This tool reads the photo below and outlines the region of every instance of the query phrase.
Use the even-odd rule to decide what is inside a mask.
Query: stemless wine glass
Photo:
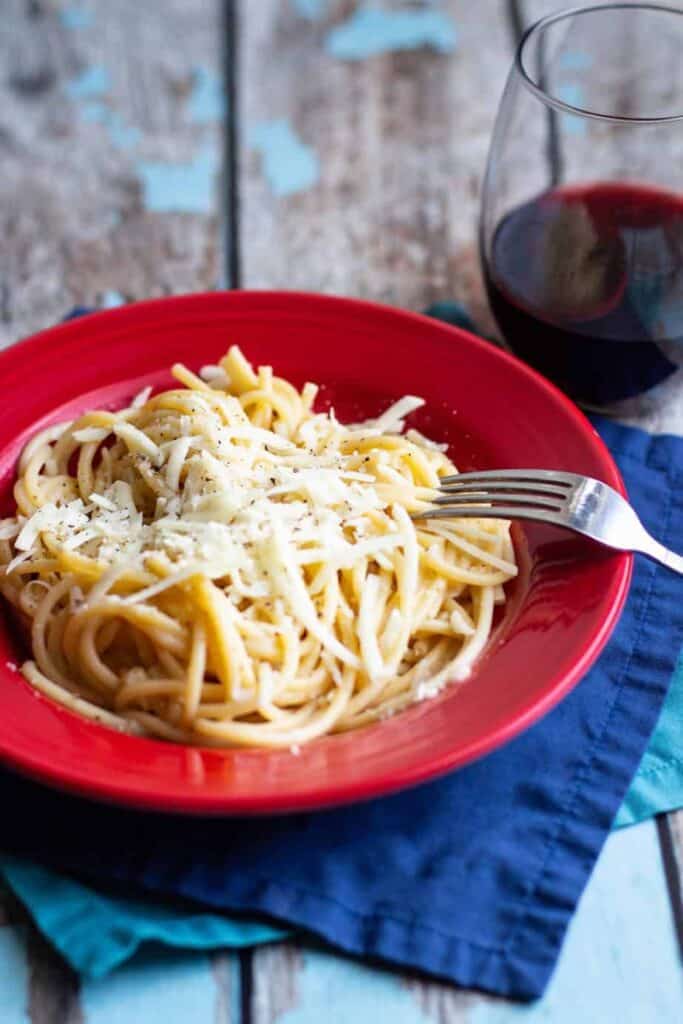
[[[510,350],[545,374],[582,405],[620,415],[651,412],[662,402],[683,404],[683,28],[683,10],[653,3],[611,3],[567,10],[540,20],[522,39],[502,99],[492,141],[484,188],[481,228],[482,258],[490,304]]]

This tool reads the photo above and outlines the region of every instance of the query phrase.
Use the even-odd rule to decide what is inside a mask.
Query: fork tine
[[[445,476],[439,479],[441,484],[449,484],[457,482],[489,484],[498,481],[522,483],[553,483],[568,488],[574,486],[580,479],[576,474],[566,473],[560,471],[548,470],[524,469],[522,470],[503,470],[477,471]]]
[[[456,494],[468,491],[478,491],[482,494],[507,491],[511,492],[545,494],[564,499],[568,494],[568,490],[564,485],[553,483],[535,483],[519,482],[515,480],[497,481],[488,481],[484,484],[480,485],[455,478],[454,483],[440,486],[439,491],[444,494]]]
[[[519,519],[550,523],[561,526],[567,526],[565,518],[559,513],[545,508],[533,508],[526,506],[486,506],[477,507],[471,506],[434,508],[424,512],[413,514],[411,518],[417,521],[423,521],[431,519],[487,518],[504,519]]]
[[[501,503],[505,503],[516,506],[554,510],[560,512],[563,506],[563,498],[543,495],[521,494],[510,491],[495,493],[488,491],[472,492],[444,493],[433,499],[434,504],[454,507],[478,505],[485,507]]]

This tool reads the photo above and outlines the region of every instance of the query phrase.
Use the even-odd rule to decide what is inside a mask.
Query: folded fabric
[[[58,794],[7,773],[0,773],[0,797],[11,825],[2,838],[4,873],[44,930],[77,968],[93,975],[103,973],[148,938],[190,946],[225,945],[244,937],[221,912],[255,914],[315,933],[345,951],[376,957],[508,996],[530,999],[541,993],[555,964],[566,926],[657,719],[683,636],[683,584],[675,575],[640,558],[625,613],[600,662],[562,704],[522,736],[480,762],[415,790],[350,808],[264,819],[183,819],[106,807]],[[663,542],[675,547],[683,522],[683,442],[601,422],[597,426],[618,460],[632,499],[647,524]],[[27,859],[89,882],[94,890],[26,863]],[[70,914],[85,909],[91,928],[69,925]],[[276,936],[258,931],[247,942]],[[93,941],[100,928],[106,940]]]
[[[231,918],[224,914],[212,913],[178,900],[156,900],[150,896],[134,898],[84,885],[27,860],[0,853],[0,872],[15,894],[28,909],[39,929],[76,970],[91,978],[101,977],[129,959],[144,943],[157,942],[172,947],[191,949],[237,948],[275,941],[285,937],[286,932],[265,923]]]
[[[657,724],[645,754],[614,822],[614,828],[627,826],[649,818],[658,813],[663,813],[683,807],[683,656],[679,661]]]

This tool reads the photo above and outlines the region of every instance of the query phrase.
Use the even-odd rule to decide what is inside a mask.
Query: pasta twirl
[[[314,412],[315,386],[307,383],[300,392],[266,366],[255,370],[235,346],[218,364],[196,375],[180,364],[172,369],[179,387],[153,396],[145,392],[120,412],[94,411],[36,435],[23,452],[15,488],[16,516],[0,521],[0,587],[29,631],[32,656],[21,668],[30,684],[73,710],[116,727],[181,742],[227,746],[288,747],[385,717],[439,690],[447,681],[465,678],[489,638],[495,603],[505,599],[502,585],[517,572],[506,520],[413,521],[410,514],[425,509],[441,475],[456,472],[441,446],[404,427],[404,418],[423,403],[408,395],[372,422],[343,426],[332,412]]]

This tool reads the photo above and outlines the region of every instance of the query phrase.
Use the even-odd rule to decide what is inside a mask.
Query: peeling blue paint
[[[250,143],[262,156],[264,173],[274,194],[278,196],[286,196],[301,192],[313,186],[319,178],[319,161],[316,152],[300,140],[286,120],[277,120],[270,122],[263,122],[255,126],[250,134]]]
[[[120,293],[114,290],[107,290],[102,295],[100,303],[100,307],[104,309],[116,308],[117,307],[125,304],[126,300]]]
[[[111,81],[107,69],[101,66],[89,66],[81,74],[67,83],[66,88],[67,92],[72,99],[80,102],[80,112],[84,120],[102,125],[106,128],[112,143],[119,149],[132,149],[140,140],[141,134],[138,128],[126,124],[125,120],[119,112],[111,108],[101,97],[105,97],[111,86]]]
[[[389,11],[370,5],[366,5],[356,10],[348,20],[331,31],[327,37],[325,45],[328,53],[337,58],[353,61],[392,51],[411,50],[427,45],[440,53],[452,53],[456,43],[456,30],[453,20],[445,12],[437,10],[403,10]]]
[[[100,101],[95,100],[91,100],[84,103],[81,108],[81,114],[84,120],[94,123],[106,124],[109,113],[109,109],[105,104]]]
[[[67,93],[74,99],[85,99],[106,94],[110,87],[110,80],[107,70],[100,66],[90,66],[79,75],[69,81],[66,85]]]
[[[292,0],[292,5],[298,14],[308,20],[313,21],[321,19],[325,14],[329,4],[329,0]]]
[[[91,11],[76,7],[63,8],[59,13],[60,20],[66,29],[75,30],[86,29],[92,25],[93,17]]]
[[[131,149],[141,140],[141,133],[139,129],[133,126],[127,125],[120,114],[116,111],[111,111],[107,123],[110,138],[114,145],[121,149]]]
[[[580,85],[572,83],[566,83],[558,86],[556,90],[557,98],[574,107],[581,107],[584,101],[583,91]],[[561,123],[567,134],[582,135],[586,133],[586,124],[583,118],[574,115],[566,114],[561,114]]]
[[[560,65],[563,69],[580,71],[589,69],[593,64],[593,57],[589,54],[579,51],[567,51],[561,56]]]
[[[89,100],[81,105],[81,116],[87,121],[105,126],[112,142],[118,149],[131,149],[141,140],[141,131],[135,127],[127,125],[119,112],[113,110],[104,103],[97,100]]]
[[[383,1020],[396,1024],[429,1024],[432,1019],[420,1010],[410,992],[398,975],[383,971],[327,954],[315,952],[304,952],[303,967],[297,978],[297,1006],[278,1017],[278,1024],[316,1024],[324,1020],[326,1024],[344,1024]]]
[[[573,83],[563,83],[558,86],[556,90],[556,94],[559,99],[568,104],[575,107],[581,106],[583,101],[583,91],[580,85]]]
[[[219,161],[216,147],[207,144],[192,161],[185,163],[172,164],[164,162],[140,161],[136,167],[142,180],[144,201],[147,210],[154,212],[170,212],[211,213],[214,203],[214,180]]]
[[[192,121],[199,124],[208,124],[219,120],[223,117],[225,109],[224,96],[222,85],[219,78],[207,68],[201,67],[194,71],[194,84],[189,100],[188,112]]]
[[[215,1020],[217,993],[209,956],[165,951],[150,951],[140,952],[132,961],[107,978],[96,981],[84,981],[81,988],[81,1001],[84,1019],[89,1024],[123,1024],[123,1022],[162,1021],[166,1024],[185,1024],[189,1021],[203,1022]]]

